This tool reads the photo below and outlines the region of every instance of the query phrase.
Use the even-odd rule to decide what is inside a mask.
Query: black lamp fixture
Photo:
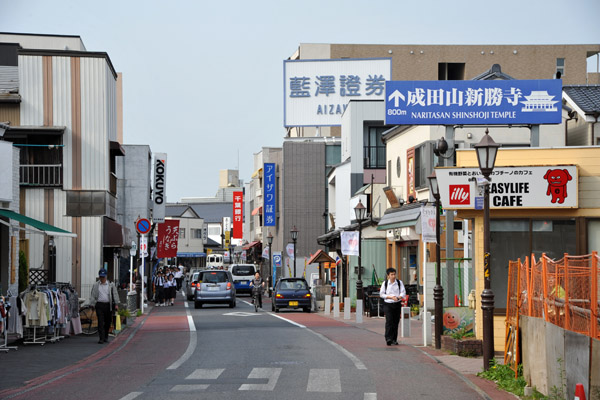
[[[490,369],[490,363],[494,358],[494,339],[493,324],[494,294],[491,288],[491,263],[490,250],[491,244],[490,229],[489,178],[494,168],[498,150],[501,145],[496,143],[489,135],[489,130],[486,128],[485,134],[481,141],[475,146],[480,170],[486,181],[484,187],[484,245],[483,254],[484,258],[483,262],[484,270],[484,289],[481,295],[481,306],[483,318],[483,350],[484,370]]]
[[[360,199],[358,203],[354,209],[356,219],[358,223],[359,234],[358,243],[359,248],[358,265],[358,278],[356,284],[357,300],[364,300],[363,295],[363,283],[361,277],[362,268],[361,259],[361,247],[362,225],[362,221],[366,220],[367,210]]]
[[[298,235],[298,231],[295,225],[294,225],[290,232],[291,233],[291,237],[294,244],[294,277],[296,277],[296,244]]]
[[[441,339],[443,328],[443,304],[444,290],[441,284],[441,268],[440,227],[440,198],[439,185],[435,171],[428,177],[431,193],[435,200],[436,216],[436,284],[433,290],[435,321],[435,349],[441,349]]]

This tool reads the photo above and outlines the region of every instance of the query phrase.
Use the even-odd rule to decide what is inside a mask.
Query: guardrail
[[[55,187],[62,186],[63,182],[62,171],[62,164],[45,165],[35,164],[33,165],[20,165],[19,183],[23,186],[36,186]]]

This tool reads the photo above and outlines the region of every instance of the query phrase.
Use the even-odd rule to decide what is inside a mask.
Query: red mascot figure
[[[567,197],[567,182],[573,179],[572,178],[567,169],[549,169],[543,177],[548,181],[547,195],[552,197],[551,200],[552,203],[556,203],[558,201],[561,205]]]

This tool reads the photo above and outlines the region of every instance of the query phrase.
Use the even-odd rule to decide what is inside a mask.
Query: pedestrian
[[[175,276],[175,278],[177,285],[176,291],[180,291],[182,287],[182,285],[184,274],[184,268],[182,265],[178,265],[180,266],[176,269]]]
[[[165,291],[166,299],[165,305],[168,305],[173,306],[175,301],[176,293],[177,287],[176,289],[177,284],[174,278],[174,274],[173,273],[169,273],[167,277],[167,279],[164,285]]]
[[[385,325],[385,338],[387,346],[394,345],[398,345],[397,339],[398,335],[398,327],[400,319],[401,309],[401,300],[407,295],[402,281],[396,279],[396,270],[393,268],[387,268],[386,273],[387,277],[380,290],[380,296],[384,301],[384,310],[386,322]]]
[[[98,272],[99,280],[94,283],[92,287],[90,298],[87,304],[95,307],[98,322],[99,344],[108,342],[108,335],[113,318],[113,312],[118,310],[118,303],[119,297],[116,286],[112,282],[108,282],[106,269],[102,268]]]
[[[155,300],[155,304],[159,307],[164,306],[165,293],[164,290],[165,279],[164,278],[162,269],[159,269],[157,272],[153,282],[154,284],[156,296]]]
[[[261,277],[259,272],[256,272],[254,278],[250,283],[250,287],[252,288],[253,294],[257,296],[258,300],[259,307],[262,308],[262,292],[264,288],[265,284],[264,280]]]

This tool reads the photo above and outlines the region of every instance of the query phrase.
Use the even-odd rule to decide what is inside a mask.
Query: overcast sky
[[[124,73],[124,144],[149,144],[153,152],[166,152],[168,156],[167,199],[172,203],[189,196],[214,196],[218,187],[218,170],[240,168],[240,178],[248,181],[253,171],[253,155],[264,146],[281,146],[283,141],[282,61],[292,55],[300,43],[433,44],[600,44],[600,0],[505,0],[499,3],[480,0],[391,0],[339,1],[317,0],[287,1],[192,1],[114,0],[92,1],[70,0],[0,0],[0,32],[11,32],[80,35],[88,51],[107,51],[117,71]]]

